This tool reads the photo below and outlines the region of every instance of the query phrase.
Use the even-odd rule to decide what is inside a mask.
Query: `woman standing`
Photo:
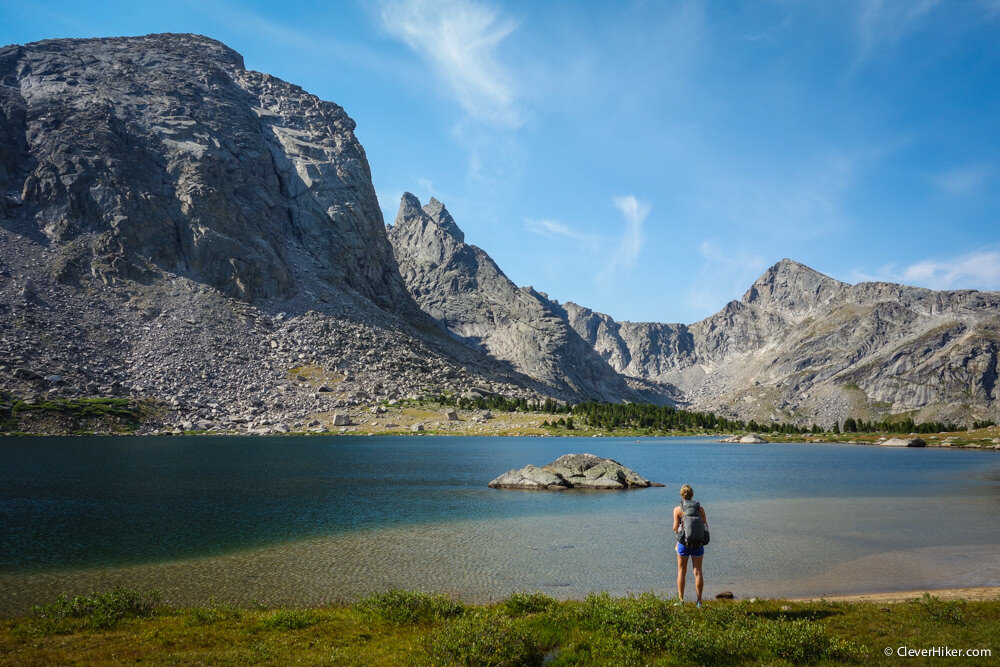
[[[698,541],[697,545],[688,546],[687,536],[678,534],[684,524],[685,515],[692,518],[700,518],[706,536],[708,527],[706,513],[699,503],[693,500],[693,488],[686,484],[680,490],[681,504],[673,510],[673,532],[678,536],[677,547],[677,565],[678,569],[677,580],[679,604],[683,603],[686,579],[688,557],[692,559],[697,596],[697,607],[701,606],[704,583],[703,574],[703,559],[705,550],[703,542]]]

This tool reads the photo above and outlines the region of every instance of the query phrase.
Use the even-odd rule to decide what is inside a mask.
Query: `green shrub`
[[[748,660],[751,656],[751,646],[749,634],[744,627],[730,628],[721,628],[710,623],[706,623],[700,619],[696,622],[687,622],[676,627],[664,638],[663,647],[668,654],[686,664],[712,665],[723,664],[732,664]]]
[[[375,616],[387,622],[398,625],[447,619],[461,614],[465,611],[465,607],[443,595],[435,595],[413,591],[390,591],[373,594],[359,602],[357,607],[365,613]]]
[[[659,633],[673,624],[681,609],[673,607],[673,602],[661,599],[651,593],[614,599],[608,593],[590,594],[585,600],[580,612],[580,620],[586,626],[592,629],[615,634],[645,634]]]
[[[192,626],[205,625],[209,625],[222,620],[240,620],[243,615],[242,610],[234,605],[230,604],[213,604],[208,607],[199,607],[190,610],[187,619],[187,624]]]
[[[811,622],[802,620],[761,621],[755,629],[754,636],[755,643],[765,652],[792,663],[803,664],[815,662],[825,657],[831,647],[831,639],[823,628]]]
[[[491,615],[485,612],[478,611],[460,617],[449,622],[443,627],[429,635],[425,645],[431,664],[442,665],[469,665],[499,667],[541,664],[543,656],[535,641],[525,629],[506,616]]]
[[[508,597],[503,603],[503,607],[507,614],[511,616],[522,616],[528,614],[538,613],[546,611],[556,604],[556,600],[539,592],[532,593],[515,593]]]
[[[112,591],[103,593],[92,593],[88,596],[76,596],[71,599],[65,594],[59,595],[56,601],[47,605],[32,607],[31,614],[39,620],[59,620],[69,618],[84,618],[87,625],[95,629],[106,629],[114,627],[122,620],[128,618],[147,617],[151,615],[160,598],[159,592],[154,590],[144,592],[121,588],[117,588]]]
[[[958,600],[945,601],[928,593],[924,593],[922,597],[914,601],[927,612],[934,621],[945,623],[959,624],[966,621],[967,616],[966,612],[967,608],[966,601]]]
[[[264,619],[264,625],[269,628],[287,630],[297,630],[312,626],[321,620],[315,612],[308,610],[281,610],[271,614]]]

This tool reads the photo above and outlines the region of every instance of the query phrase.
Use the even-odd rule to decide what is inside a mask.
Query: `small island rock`
[[[744,444],[758,444],[767,443],[768,441],[764,438],[759,435],[754,433],[754,434],[745,435],[739,439],[739,443]]]
[[[926,446],[926,442],[920,438],[891,438],[878,444],[884,447],[922,447]]]
[[[511,470],[490,482],[488,486],[492,488],[532,489],[537,490],[563,490],[572,488],[595,489],[616,489],[643,488],[662,485],[648,480],[640,476],[632,470],[611,459],[605,459],[592,454],[567,454],[542,467],[529,465],[517,470]]]

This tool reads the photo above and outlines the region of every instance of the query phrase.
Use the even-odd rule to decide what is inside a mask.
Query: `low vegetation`
[[[760,422],[753,420],[728,419],[717,415],[652,404],[626,403],[586,402],[571,405],[548,399],[544,401],[529,401],[525,399],[510,399],[500,396],[465,398],[444,394],[439,396],[426,397],[426,401],[442,406],[506,412],[536,413],[547,418],[540,425],[549,432],[582,430],[614,433],[654,435],[662,434],[721,433],[756,433],[787,435],[813,435],[851,433],[918,433],[923,434],[969,431],[971,426],[937,422],[916,422],[910,417],[886,418],[875,422],[852,418],[826,425],[813,424],[806,426],[783,422]],[[983,429],[996,425],[991,421],[975,421],[970,429]]]
[[[945,601],[929,596],[894,604],[771,601],[712,601],[699,609],[650,594],[619,598],[595,593],[580,601],[557,601],[541,594],[515,594],[496,604],[469,607],[439,595],[400,591],[376,594],[351,606],[313,609],[242,609],[225,604],[185,610],[161,605],[155,592],[117,591],[72,598],[63,595],[54,603],[34,608],[28,617],[0,621],[0,656],[15,664],[91,664],[116,662],[306,664],[547,665],[833,664],[897,664],[897,647],[917,649],[939,647],[1000,650],[1000,600],[983,602]],[[995,664],[995,657],[962,658],[962,664]]]
[[[60,425],[62,430],[72,432],[79,429],[94,430],[133,431],[146,414],[143,406],[127,398],[80,398],[70,399],[55,397],[43,400],[29,401],[10,393],[0,391],[0,432],[16,432],[29,425],[52,422]]]

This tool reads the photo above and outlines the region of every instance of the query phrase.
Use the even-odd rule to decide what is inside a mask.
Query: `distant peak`
[[[464,243],[465,239],[464,234],[445,207],[443,203],[432,197],[423,210],[440,228],[460,242]]]
[[[404,192],[401,197],[401,201],[400,205],[401,209],[405,207],[408,208],[413,208],[420,209],[421,205],[418,198],[410,192]]]
[[[464,243],[465,236],[443,204],[435,198],[431,198],[427,205],[422,207],[418,198],[410,192],[404,192],[401,198],[400,207],[395,220],[394,227],[401,225],[415,224],[419,221],[426,221],[422,224],[428,223],[439,229],[460,243]]]
[[[775,305],[795,309],[803,309],[825,302],[835,293],[847,285],[794,260],[784,258],[769,268],[743,296],[742,303],[755,303],[761,305]]]

